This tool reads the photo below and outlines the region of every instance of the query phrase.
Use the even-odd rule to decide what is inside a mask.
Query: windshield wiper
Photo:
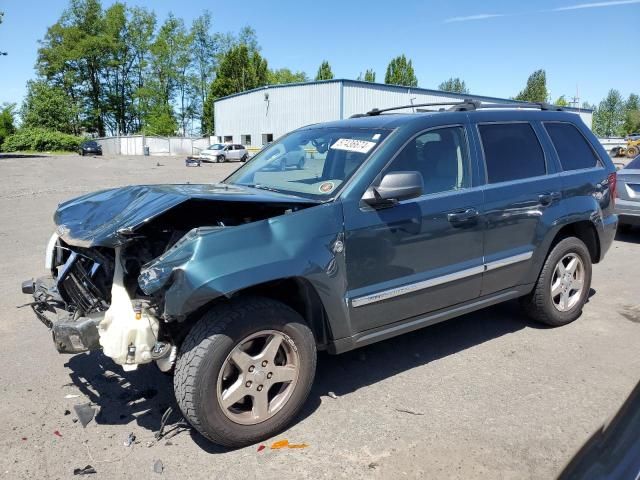
[[[241,184],[241,185],[246,187],[264,190],[270,191],[278,193],[281,193],[281,191],[274,188],[270,187],[260,184]]]

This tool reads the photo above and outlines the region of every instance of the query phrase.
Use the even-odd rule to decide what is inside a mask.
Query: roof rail
[[[349,118],[357,118],[367,116],[376,116],[386,112],[405,109],[413,109],[421,107],[449,107],[448,109],[440,108],[437,110],[417,110],[421,112],[448,111],[469,111],[481,109],[520,108],[530,108],[539,109],[545,111],[563,111],[563,107],[542,102],[535,103],[531,102],[497,103],[483,103],[480,101],[472,99],[465,99],[461,101],[412,104],[386,108],[382,109],[374,108],[365,114],[355,114]]]

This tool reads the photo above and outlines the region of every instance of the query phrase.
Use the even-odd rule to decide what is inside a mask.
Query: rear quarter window
[[[544,125],[551,139],[559,158],[563,170],[568,171],[595,167],[599,165],[599,161],[592,147],[578,129],[573,125],[569,123],[565,123],[545,122]]]
[[[547,174],[544,153],[535,132],[529,123],[507,123],[503,124],[483,124],[478,126],[482,142],[486,166],[488,183],[495,183],[523,179]]]

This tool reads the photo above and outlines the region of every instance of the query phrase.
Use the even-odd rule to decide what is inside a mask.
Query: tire
[[[626,152],[626,156],[629,158],[633,158],[637,156],[639,152],[639,151],[638,147],[632,146],[630,148],[629,146]]]
[[[627,233],[631,232],[632,228],[632,226],[631,224],[619,223],[618,226],[618,231],[622,233]]]
[[[217,163],[224,163],[226,161],[226,157],[224,155],[220,155],[216,157]]]
[[[240,447],[252,444],[270,437],[284,429],[294,418],[303,405],[310,391],[316,369],[316,346],[312,332],[299,314],[280,302],[258,297],[250,297],[217,306],[208,311],[192,328],[181,347],[175,367],[174,388],[177,402],[185,418],[206,438],[218,444],[229,447]],[[288,394],[274,413],[267,411],[268,416],[251,424],[243,424],[229,416],[242,417],[232,410],[246,408],[246,402],[251,402],[249,409],[240,413],[252,415],[255,411],[254,395],[264,388],[258,383],[267,382],[267,370],[288,367],[280,367],[259,365],[254,352],[244,358],[257,365],[245,369],[246,375],[238,375],[225,392],[232,390],[236,384],[243,389],[251,384],[251,392],[227,409],[223,405],[221,392],[229,369],[235,365],[231,359],[231,352],[237,353],[240,346],[245,345],[244,340],[268,332],[283,337],[277,351],[279,356],[286,348],[297,358],[296,381],[266,385],[264,392],[274,393],[283,389]],[[271,409],[273,400],[267,400],[267,404]],[[269,342],[265,340],[264,352]]]
[[[240,160],[242,162],[246,162],[248,158],[248,154],[244,154]]]
[[[521,303],[529,316],[536,321],[552,326],[561,326],[572,322],[580,316],[584,305],[588,299],[592,274],[592,266],[590,254],[585,244],[579,239],[575,237],[568,237],[557,243],[548,255],[543,266],[534,289],[529,295],[522,298]],[[562,294],[558,296],[551,295],[552,282],[556,285],[562,285],[562,282],[558,283],[556,272],[560,261],[571,257],[580,259],[582,269],[582,289],[578,292],[571,287],[566,287],[567,297],[574,292],[566,306],[566,310],[562,310]],[[559,301],[560,305],[556,306]]]
[[[614,158],[618,157],[620,153],[620,147],[615,147],[610,150],[610,156]]]

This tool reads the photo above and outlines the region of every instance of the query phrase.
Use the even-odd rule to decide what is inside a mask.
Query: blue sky
[[[572,98],[578,92],[581,101],[599,102],[610,88],[617,88],[626,97],[630,92],[640,93],[640,64],[637,60],[637,29],[640,24],[640,0],[541,0],[525,2],[502,0],[398,0],[391,2],[356,0],[329,0],[315,1],[293,0],[227,2],[199,0],[156,0],[152,1],[128,0],[126,4],[150,7],[162,19],[171,11],[189,22],[205,8],[212,12],[215,30],[236,31],[248,24],[256,29],[263,53],[272,68],[288,67],[314,76],[321,61],[328,59],[337,78],[355,78],[369,67],[376,71],[378,81],[383,81],[387,63],[394,56],[403,53],[412,59],[420,86],[435,89],[440,82],[452,76],[464,79],[472,93],[500,97],[514,96],[522,89],[529,74],[540,67],[547,71],[548,86],[553,100],[562,94]],[[67,0],[0,0],[0,10],[5,12],[4,22],[0,26],[0,51],[9,51],[9,56],[0,56],[0,102],[20,102],[24,94],[26,81],[35,76],[34,69],[39,39],[43,37],[47,27],[57,20],[67,4]],[[103,6],[111,5],[112,0],[103,0]]]

